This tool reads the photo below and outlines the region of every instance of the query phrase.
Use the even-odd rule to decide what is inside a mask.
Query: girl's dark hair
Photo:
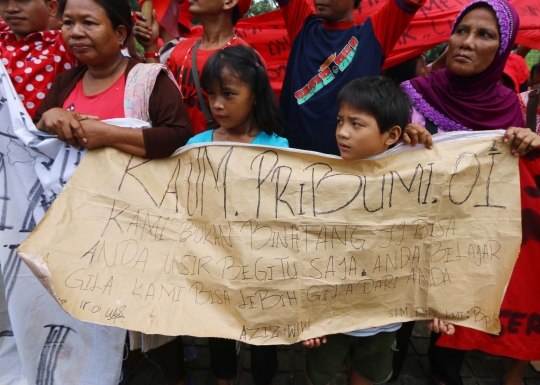
[[[222,88],[224,83],[223,72],[226,68],[236,77],[249,87],[251,92],[255,96],[254,115],[255,123],[259,129],[270,135],[273,133],[281,134],[283,129],[283,119],[277,104],[277,99],[271,87],[269,77],[259,56],[252,47],[242,45],[223,48],[215,52],[208,60],[205,65],[201,74],[200,83],[202,88],[210,89],[217,81]]]
[[[382,77],[364,77],[353,80],[341,89],[336,100],[340,106],[347,105],[358,111],[363,112],[371,116],[376,120],[381,134],[389,130],[394,126],[400,126],[403,131],[410,120],[412,112],[412,102],[407,93],[390,79]]]
[[[92,0],[99,5],[105,10],[106,14],[115,30],[122,25],[127,29],[126,41],[124,41],[124,45],[127,41],[127,38],[131,35],[133,27],[133,20],[131,14],[131,9],[129,4],[127,0]]]

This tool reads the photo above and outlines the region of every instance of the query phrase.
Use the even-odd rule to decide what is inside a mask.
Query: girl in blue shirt
[[[208,94],[210,109],[214,118],[219,122],[219,128],[206,131],[191,138],[187,144],[217,141],[247,143],[280,147],[288,147],[288,141],[277,135],[282,132],[283,121],[279,111],[275,95],[271,87],[268,75],[258,54],[250,46],[231,46],[218,51],[211,56],[205,65],[201,75],[201,86]]]
[[[214,53],[204,66],[200,80],[201,86],[208,94],[210,108],[213,116],[219,123],[219,128],[208,130],[191,138],[186,144],[210,142],[237,142],[289,148],[287,139],[278,136],[282,131],[283,121],[279,111],[276,97],[271,87],[268,75],[258,54],[250,46],[230,46]],[[237,372],[236,341],[219,338],[209,338],[209,343],[212,371],[217,380],[218,385],[230,385]],[[255,385],[270,385],[277,370],[278,363],[276,346],[253,346],[249,347],[251,352],[251,371]]]

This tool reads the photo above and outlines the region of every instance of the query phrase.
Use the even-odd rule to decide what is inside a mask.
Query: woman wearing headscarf
[[[414,144],[419,141],[425,142],[426,130],[433,134],[439,132],[489,130],[506,129],[504,142],[512,141],[512,153],[517,156],[525,154],[540,145],[540,137],[526,127],[516,93],[499,83],[516,37],[519,27],[519,17],[514,7],[507,0],[474,0],[466,6],[458,16],[452,30],[447,56],[447,68],[434,72],[427,77],[412,79],[401,84],[412,99],[414,107],[412,122],[404,136],[404,142]],[[439,337],[433,332],[429,354],[432,372],[437,383],[448,385],[463,385],[459,373],[466,351],[434,346]],[[519,377],[523,375],[527,362],[516,360],[513,366],[504,379],[505,385],[520,383]],[[435,319],[429,328],[438,332],[439,321]],[[456,335],[462,330],[457,328]],[[445,336],[440,339],[450,339]]]
[[[519,17],[515,9],[507,0],[475,0],[466,6],[458,16],[452,30],[447,56],[447,68],[434,72],[428,76],[405,81],[402,85],[411,98],[414,106],[412,122],[426,128],[432,133],[440,132],[506,129],[505,140],[509,140],[514,136],[512,147],[515,154],[523,154],[540,145],[540,139],[530,129],[521,129],[525,124],[516,94],[499,83],[516,37],[519,27]],[[415,143],[416,137],[422,130],[409,129],[404,136],[404,141]]]

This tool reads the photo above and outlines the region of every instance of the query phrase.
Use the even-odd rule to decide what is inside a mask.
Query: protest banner
[[[454,337],[441,336],[437,345],[464,350],[481,350],[491,354],[505,356],[525,360],[540,360],[540,294],[540,287],[538,280],[540,273],[540,262],[538,258],[540,247],[540,152],[536,151],[520,159],[520,167],[523,231],[523,243],[501,307],[500,318],[502,331],[499,336],[490,335],[473,330],[457,327],[456,333]]]
[[[501,330],[497,314],[521,244],[521,228],[518,163],[499,132],[439,134],[434,151],[401,146],[374,160],[348,162],[335,157],[301,151],[225,143],[189,146],[168,160],[146,160],[106,148],[88,153],[44,219],[20,247],[18,252],[67,312],[83,320],[150,333],[226,337],[254,344],[287,344],[317,336],[411,320],[437,317],[493,334]]]
[[[50,295],[23,262],[16,250],[19,245],[35,227],[51,204],[53,197],[46,193],[37,176],[35,167],[43,161],[47,165],[48,158],[23,144],[15,132],[35,129],[14,88],[4,66],[0,62],[0,240],[1,244],[0,255],[0,384],[81,384],[94,385],[113,384],[118,382],[126,331],[82,322],[67,314]]]

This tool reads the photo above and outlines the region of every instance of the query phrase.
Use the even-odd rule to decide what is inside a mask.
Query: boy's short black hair
[[[337,97],[337,101],[340,106],[345,104],[357,110],[368,114],[374,117],[378,125],[381,134],[387,131],[394,126],[399,126],[403,130],[410,121],[412,110],[412,101],[404,90],[390,79],[382,77],[363,77],[352,81],[342,88]]]
[[[359,6],[362,0],[355,0],[354,3],[354,7],[356,10]]]

